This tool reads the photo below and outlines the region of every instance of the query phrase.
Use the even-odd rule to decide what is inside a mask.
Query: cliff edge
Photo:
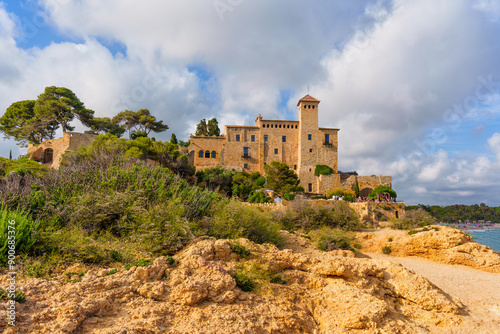
[[[18,287],[26,294],[26,303],[17,304],[16,328],[7,328],[5,309],[0,310],[0,330],[6,333],[220,333],[403,333],[413,332],[424,333],[456,326],[463,321],[462,305],[423,277],[400,265],[386,261],[354,257],[354,253],[347,251],[320,252],[310,245],[309,240],[283,231],[287,241],[286,249],[281,250],[272,245],[257,245],[245,239],[233,240],[218,240],[211,238],[201,238],[194,241],[174,257],[176,262],[164,257],[157,258],[149,267],[120,268],[117,272],[110,269],[90,270],[83,274],[80,281],[66,282],[64,274],[56,280],[30,279],[18,282]],[[244,277],[252,278],[255,290],[245,292],[250,285]],[[6,276],[1,276],[0,284],[6,286]]]
[[[413,230],[412,234],[406,231],[387,229],[375,230],[371,232],[361,232],[356,235],[356,239],[362,246],[362,252],[384,253],[399,257],[414,256],[426,258],[439,263],[464,265],[481,270],[494,273],[500,273],[500,254],[489,247],[473,242],[471,237],[458,229],[447,227],[434,225],[426,228]]]

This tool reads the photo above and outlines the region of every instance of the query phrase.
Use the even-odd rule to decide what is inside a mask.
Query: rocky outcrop
[[[132,267],[129,271],[121,269],[115,274],[108,270],[90,270],[76,283],[66,283],[63,276],[56,280],[29,279],[18,284],[25,293],[27,301],[17,305],[16,329],[7,328],[3,309],[0,318],[0,330],[9,333],[235,333],[341,333],[351,331],[359,333],[391,333],[414,332],[424,333],[435,327],[452,326],[460,322],[462,317],[459,313],[462,306],[422,277],[403,267],[386,261],[356,258],[352,254],[313,252],[306,254],[287,249],[281,250],[272,245],[256,245],[245,239],[234,241],[206,238],[196,240],[174,257],[177,263],[171,264],[162,256],[147,267]],[[253,292],[244,292],[237,285],[234,275],[244,269],[250,277],[255,270],[257,287]],[[230,250],[234,242],[252,252],[244,258]],[[287,282],[270,283],[269,278],[277,274]],[[303,249],[307,246],[304,238],[300,237]],[[300,238],[285,233],[291,238]]]
[[[433,226],[425,228],[427,230],[417,229],[415,234],[409,234],[408,231],[403,231],[386,229],[373,232],[368,232],[358,233],[356,239],[362,246],[362,250],[366,252],[382,253],[384,248],[390,249],[390,255],[397,256],[417,256],[426,258],[440,263],[465,265],[482,270],[495,273],[500,273],[500,254],[489,247],[473,242],[471,237],[459,230],[452,228],[441,226]]]

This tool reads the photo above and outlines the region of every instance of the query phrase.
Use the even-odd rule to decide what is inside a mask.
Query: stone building
[[[218,166],[228,169],[243,170],[251,173],[257,171],[265,175],[264,165],[273,161],[285,163],[296,172],[306,192],[325,194],[332,189],[339,188],[353,190],[357,180],[360,188],[360,194],[366,196],[375,186],[382,185],[392,186],[392,178],[388,176],[371,176],[345,175],[338,172],[338,128],[319,128],[318,117],[319,100],[307,94],[297,103],[299,116],[298,121],[276,120],[268,120],[259,115],[253,126],[225,125],[225,134],[217,137],[197,136],[190,136],[190,145],[188,149],[191,163],[199,170]],[[333,173],[329,175],[314,176],[316,165],[327,165],[333,169]]]
[[[44,165],[51,168],[59,168],[63,153],[75,151],[82,146],[91,146],[92,142],[96,137],[95,135],[72,132],[65,132],[61,138],[47,140],[38,145],[28,144],[28,152],[29,158],[38,161]]]

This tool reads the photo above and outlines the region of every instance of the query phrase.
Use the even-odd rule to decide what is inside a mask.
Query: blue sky
[[[19,100],[35,98],[48,85],[69,87],[98,116],[112,116],[121,110],[147,108],[171,128],[155,138],[168,140],[172,132],[186,141],[200,119],[217,117],[219,124],[252,124],[259,113],[267,119],[297,119],[296,101],[309,92],[320,100],[320,127],[339,127],[339,170],[366,174],[392,175],[395,191],[409,204],[485,203],[500,206],[500,62],[500,3],[495,0],[362,0],[354,2],[319,0],[304,5],[300,0],[253,1],[199,0],[184,2],[152,0],[140,3],[132,0],[30,0],[12,1],[0,1],[0,111]],[[0,142],[0,155],[8,156],[10,149],[16,157],[25,151],[9,139]]]

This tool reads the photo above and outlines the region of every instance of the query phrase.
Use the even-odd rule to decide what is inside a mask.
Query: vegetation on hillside
[[[490,221],[496,223],[500,223],[500,207],[490,207],[482,203],[481,204],[467,205],[462,205],[438,206],[437,205],[429,206],[420,204],[417,206],[407,206],[406,208],[407,212],[412,210],[421,209],[431,215],[439,221],[446,223],[451,221],[458,222],[460,219],[463,223],[467,220],[472,221],[477,221],[481,220],[486,221]]]

